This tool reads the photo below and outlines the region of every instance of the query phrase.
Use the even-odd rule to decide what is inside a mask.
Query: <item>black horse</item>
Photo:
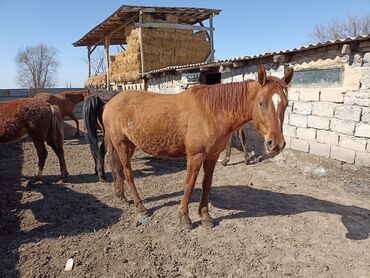
[[[104,128],[102,119],[102,115],[104,108],[105,104],[112,98],[117,94],[111,91],[97,90],[99,91],[95,91],[90,95],[85,98],[83,109],[85,132],[86,138],[89,144],[90,150],[94,159],[95,167],[95,172],[98,176],[100,181],[105,181],[107,180],[104,168],[104,161],[106,150],[104,140],[104,135],[99,147],[98,129],[104,132]]]

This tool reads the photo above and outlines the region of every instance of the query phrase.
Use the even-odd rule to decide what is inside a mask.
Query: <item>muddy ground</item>
[[[93,172],[93,161],[83,137],[73,140],[67,126],[65,145],[66,160],[70,176],[68,183],[60,184],[54,182],[59,172],[57,158],[50,150],[45,169],[43,183],[32,185],[27,182],[33,177],[36,164],[36,153],[31,142],[26,140],[15,145],[0,145],[0,277],[370,277],[370,169],[360,168],[290,150],[286,150],[278,156],[250,166],[243,165],[243,155],[234,148],[229,167],[217,165],[210,197],[210,210],[216,221],[216,227],[210,230],[200,227],[197,212],[198,201],[200,197],[199,178],[190,207],[190,215],[194,223],[194,229],[190,231],[179,230],[177,214],[185,172],[185,162],[181,160],[168,160],[153,158],[141,152],[135,154],[133,162],[138,190],[151,213],[149,225],[138,225],[134,208],[123,204],[114,194],[113,184],[98,182]],[[74,269],[69,272],[63,271],[68,258],[74,258]]]

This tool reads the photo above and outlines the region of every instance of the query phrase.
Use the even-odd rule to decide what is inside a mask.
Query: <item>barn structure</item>
[[[113,88],[119,90],[145,88],[145,81],[142,74],[145,72],[169,66],[185,65],[191,63],[208,62],[214,60],[213,25],[213,17],[219,14],[221,10],[197,8],[146,7],[124,5],[104,21],[72,45],[78,47],[87,46],[89,69],[89,77],[84,85],[89,86]],[[107,72],[101,75],[91,76],[91,55],[98,46],[104,46],[106,54]],[[113,45],[120,45],[124,50],[115,55],[109,56],[109,47]],[[209,27],[205,27],[205,20],[209,23]]]
[[[135,36],[135,41],[139,40],[139,48],[132,47],[136,50],[141,67],[135,67],[135,74],[125,78],[116,73],[125,71],[113,69],[124,64],[124,58],[130,56],[130,52],[120,53],[110,59],[112,64],[106,76],[90,77],[85,85],[105,86],[118,91],[129,89],[145,89],[151,91],[165,93],[178,93],[191,86],[198,84],[210,84],[236,82],[256,78],[259,65],[264,64],[271,75],[282,77],[289,66],[296,71],[288,93],[289,105],[285,113],[284,134],[289,148],[357,165],[370,167],[370,34],[351,38],[347,38],[313,44],[294,49],[241,57],[218,61],[214,61],[213,30],[213,16],[219,14],[220,10],[188,8],[169,8],[124,6],[73,45],[78,46],[87,46],[89,55],[100,43],[106,45],[128,42],[130,49],[130,36]],[[247,134],[248,147],[258,154],[263,154],[262,141],[251,123],[245,127]],[[185,44],[192,46],[187,49],[177,50]],[[202,21],[209,19],[209,27],[205,27]],[[116,35],[122,29],[123,37]],[[101,78],[96,84],[93,78]],[[173,59],[165,58],[172,55]],[[145,36],[150,39],[146,41]]]

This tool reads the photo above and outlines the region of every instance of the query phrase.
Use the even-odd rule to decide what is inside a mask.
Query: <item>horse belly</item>
[[[0,127],[0,143],[14,143],[19,141],[27,137],[28,133],[26,129],[24,128],[20,128],[18,125],[14,124],[5,124]]]

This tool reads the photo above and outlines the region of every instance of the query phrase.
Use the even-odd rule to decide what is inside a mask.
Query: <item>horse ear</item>
[[[263,65],[261,65],[258,70],[258,82],[262,85],[260,86],[264,86],[265,85],[267,80],[267,76],[265,68]]]
[[[290,83],[293,77],[294,70],[292,69],[294,68],[289,68],[287,72],[283,78],[282,77],[282,82],[283,80],[286,84],[287,86]]]

